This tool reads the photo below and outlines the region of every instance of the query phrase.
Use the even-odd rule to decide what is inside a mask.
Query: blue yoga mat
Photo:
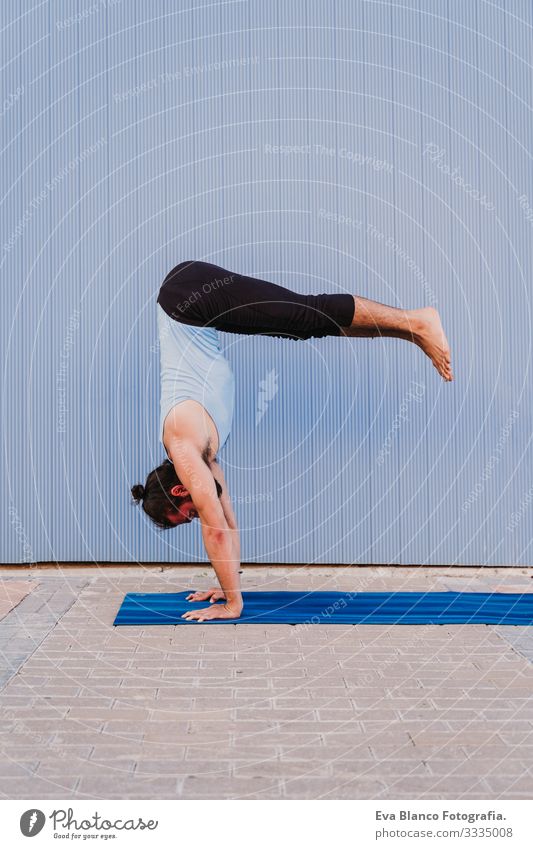
[[[244,609],[240,619],[215,620],[202,624],[280,624],[403,624],[407,625],[476,623],[482,624],[533,625],[533,593],[515,594],[508,593],[406,592],[369,592],[353,593],[331,592],[257,592],[243,592]],[[114,621],[114,625],[180,625],[199,624],[180,618],[184,612],[208,606],[204,602],[192,603],[185,600],[190,591],[178,593],[130,593],[126,595]]]

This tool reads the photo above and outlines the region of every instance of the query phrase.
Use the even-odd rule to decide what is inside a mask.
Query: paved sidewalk
[[[0,570],[4,597],[18,600],[15,607],[0,610],[0,649],[3,661],[0,679],[0,795],[4,798],[317,798],[357,799],[530,798],[533,794],[533,628],[478,626],[364,626],[212,625],[113,628],[111,624],[124,594],[129,591],[166,592],[206,587],[213,581],[209,569],[202,567],[180,569],[135,568]],[[429,590],[532,591],[533,570],[497,570],[378,568],[245,569],[244,589]]]

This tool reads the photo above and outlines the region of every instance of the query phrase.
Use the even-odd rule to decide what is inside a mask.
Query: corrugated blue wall
[[[452,345],[456,382],[445,386],[418,349],[401,341],[324,339],[306,343],[224,336],[222,341],[238,375],[236,427],[221,457],[242,529],[243,560],[265,562],[449,564],[530,564],[533,491],[531,436],[531,314],[533,222],[533,18],[531,2],[333,0],[231,0],[227,2],[111,0],[23,1],[4,5],[1,35],[2,323],[3,330],[1,559],[8,563],[34,560],[177,561],[203,559],[198,526],[161,534],[130,502],[129,488],[163,458],[158,439],[158,359],[154,298],[164,274],[180,260],[197,257],[305,291],[353,292],[406,308],[432,304],[439,308]]]

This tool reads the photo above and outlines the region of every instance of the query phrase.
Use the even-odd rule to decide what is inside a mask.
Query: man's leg
[[[399,310],[365,298],[344,294],[301,295],[279,285],[257,278],[235,273],[209,263],[193,261],[180,264],[167,275],[159,294],[158,302],[172,318],[201,326],[210,326],[226,332],[252,335],[256,334],[280,336],[296,339],[305,339],[330,335],[361,336],[390,336],[414,342],[425,352],[445,380],[452,380],[449,348],[437,311],[431,308],[415,310]]]
[[[453,379],[449,346],[437,310],[430,307],[413,310],[401,310],[358,296],[354,296],[355,308],[351,327],[342,328],[341,334],[351,337],[391,337],[403,339],[417,344],[432,361],[437,370],[445,380],[449,381]]]

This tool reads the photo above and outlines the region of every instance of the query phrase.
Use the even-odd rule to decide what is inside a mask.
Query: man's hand
[[[200,622],[217,619],[232,619],[239,618],[242,611],[242,607],[232,607],[226,604],[214,604],[207,608],[203,608],[199,610],[189,611],[182,615],[182,618],[191,621],[196,621]]]
[[[195,602],[205,601],[209,600],[211,604],[221,600],[226,600],[225,593],[219,588],[213,587],[204,592],[198,591],[191,593],[186,597],[188,601]]]

